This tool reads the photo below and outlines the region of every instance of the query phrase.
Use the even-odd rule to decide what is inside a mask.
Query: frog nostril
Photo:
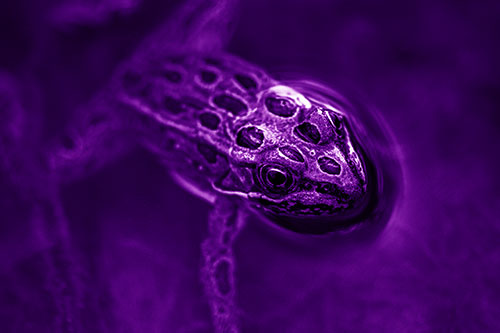
[[[341,173],[341,168],[339,164],[334,160],[328,157],[320,157],[318,160],[318,164],[321,170],[326,173],[333,175],[337,175]]]
[[[280,147],[279,150],[284,156],[291,160],[298,162],[304,162],[304,159],[301,153],[296,149],[290,146],[286,146],[284,147]]]
[[[275,115],[283,117],[292,117],[295,113],[297,109],[296,105],[291,101],[287,99],[273,97],[269,97],[265,99],[265,104],[269,112]]]
[[[237,134],[236,142],[239,146],[251,149],[255,149],[259,148],[262,144],[264,140],[264,135],[263,131],[256,127],[251,126],[247,127],[241,129]]]
[[[324,182],[320,183],[319,183],[316,189],[316,192],[323,194],[328,194],[332,192],[332,184]]]
[[[295,135],[296,135],[301,139],[306,142],[317,144],[318,144],[321,138],[318,128],[315,125],[308,122],[305,122],[295,127],[293,131]]]

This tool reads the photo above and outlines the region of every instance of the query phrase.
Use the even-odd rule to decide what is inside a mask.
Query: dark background
[[[393,131],[403,153],[405,188],[402,200],[386,230],[374,244],[362,245],[355,251],[327,246],[323,251],[282,238],[253,216],[236,244],[238,297],[245,332],[491,332],[500,330],[499,239],[500,235],[498,157],[500,47],[498,42],[500,5],[499,1],[282,1],[245,0],[230,51],[280,77],[294,72],[295,77],[313,78],[355,95],[379,109]],[[64,186],[62,195],[74,246],[84,268],[87,289],[94,295],[84,314],[85,331],[140,332],[199,332],[211,330],[209,311],[198,279],[199,247],[206,234],[206,218],[210,206],[177,187],[151,154],[135,151],[84,180]],[[76,22],[56,13],[69,2],[25,0],[0,4],[0,67],[18,77],[23,86],[39,87],[39,110],[44,115],[43,138],[48,139],[60,133],[72,111],[104,86],[116,65],[135,49],[139,41],[164,20],[179,2],[145,0],[127,12],[118,7]],[[44,287],[42,257],[49,250],[34,243],[28,205],[2,180],[0,243],[0,330],[7,332],[51,332],[55,305]]]

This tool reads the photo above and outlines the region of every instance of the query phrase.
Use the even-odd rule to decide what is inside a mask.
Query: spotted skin
[[[165,160],[169,167],[188,179],[196,179],[194,185],[217,195],[233,195],[246,199],[252,209],[268,215],[287,215],[313,219],[319,216],[352,216],[354,211],[363,205],[369,189],[368,173],[362,155],[355,148],[358,144],[349,127],[349,115],[338,107],[312,98],[272,78],[261,69],[233,56],[195,54],[177,55],[172,59],[152,60],[133,68],[123,70],[116,83],[116,95],[120,104],[148,119],[149,126],[137,121],[137,128],[145,145]],[[217,185],[231,177],[241,180],[241,184],[233,183],[230,191]],[[320,232],[316,230],[310,233],[327,233],[337,228],[334,222]],[[206,72],[214,75],[207,84]],[[130,77],[136,78],[130,86]],[[250,173],[252,177],[241,176]]]

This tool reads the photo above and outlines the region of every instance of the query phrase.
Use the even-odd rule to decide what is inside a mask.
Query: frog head
[[[263,215],[276,226],[304,234],[322,234],[334,232],[349,232],[360,227],[367,222],[377,209],[377,205],[380,201],[383,174],[390,176],[387,172],[381,172],[369,144],[360,141],[360,137],[365,136],[367,127],[360,125],[350,105],[338,95],[332,98],[318,92],[318,85],[307,84],[295,85],[276,84],[258,93],[256,107],[245,116],[236,120],[233,125],[234,144],[230,152],[232,164],[231,172],[225,180],[237,184],[233,192],[245,197],[253,209]]]

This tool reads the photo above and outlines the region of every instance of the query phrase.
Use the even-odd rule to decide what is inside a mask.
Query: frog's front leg
[[[238,202],[225,197],[218,197],[214,207],[209,216],[209,234],[207,239],[203,243],[201,248],[203,259],[201,276],[205,291],[209,301],[216,332],[237,332],[238,328],[237,307],[235,301],[236,292],[235,287],[235,260],[232,247],[234,240],[244,225],[245,213],[238,206]]]

